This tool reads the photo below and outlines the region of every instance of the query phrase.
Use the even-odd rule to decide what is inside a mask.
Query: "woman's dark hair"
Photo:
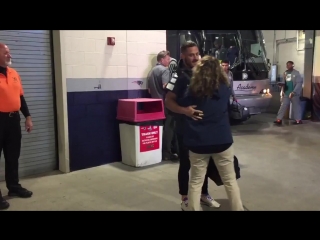
[[[194,67],[193,71],[193,75],[191,79],[191,83],[189,87],[190,92],[195,96],[200,98],[211,97],[213,96],[215,91],[218,90],[220,84],[225,84],[229,87],[229,81],[220,64],[219,60],[211,56],[207,55],[200,59],[196,66]]]

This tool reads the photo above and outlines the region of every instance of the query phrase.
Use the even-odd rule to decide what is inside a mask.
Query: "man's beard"
[[[12,60],[10,58],[10,60],[5,62],[5,63],[7,66],[11,66],[12,64]]]
[[[198,62],[200,60],[198,60],[194,62],[185,62],[186,66],[192,69],[195,65],[192,65]]]

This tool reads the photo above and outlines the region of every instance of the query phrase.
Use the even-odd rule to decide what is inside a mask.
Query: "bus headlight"
[[[270,94],[270,89],[262,89],[260,92],[260,94]]]

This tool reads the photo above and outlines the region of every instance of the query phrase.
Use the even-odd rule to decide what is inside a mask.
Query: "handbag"
[[[207,170],[207,176],[218,186],[222,186],[223,184],[221,177],[215,164],[212,158],[210,158]],[[234,167],[236,175],[236,179],[238,179],[241,177],[240,173],[240,169],[238,160],[236,156],[234,156]]]
[[[250,116],[249,109],[239,103],[235,101],[234,100],[230,106],[229,110],[229,114],[232,119],[239,120],[245,120],[249,118]]]

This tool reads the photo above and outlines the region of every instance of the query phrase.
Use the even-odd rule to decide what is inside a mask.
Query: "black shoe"
[[[4,199],[3,198],[0,190],[0,210],[4,210],[9,208],[10,206],[10,204]]]
[[[299,121],[295,121],[291,124],[297,125],[302,124],[302,121],[300,119]]]
[[[170,157],[165,157],[164,156],[163,161],[178,161],[179,159],[178,155],[176,154],[171,154]]]
[[[10,206],[10,205],[7,201],[2,198],[1,200],[0,198],[0,210],[5,210],[9,208]]]
[[[32,192],[26,189],[21,187],[22,188],[20,188],[9,190],[8,195],[8,196],[13,197],[28,198],[30,198],[33,194]]]

